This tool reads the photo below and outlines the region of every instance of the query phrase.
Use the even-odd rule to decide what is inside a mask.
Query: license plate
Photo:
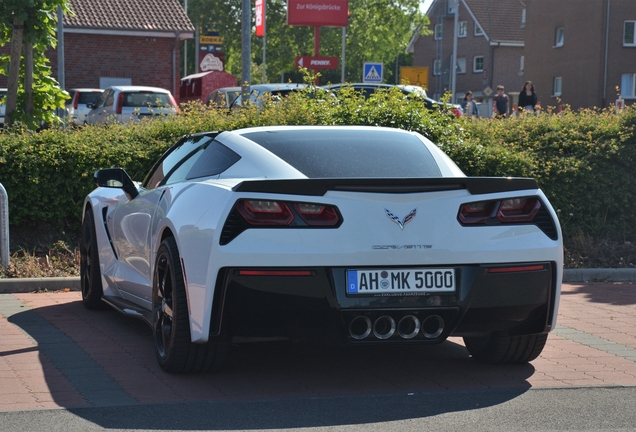
[[[347,294],[354,295],[384,295],[388,296],[411,295],[423,295],[433,293],[451,293],[456,291],[456,278],[454,269],[443,268],[435,269],[411,268],[407,269],[395,269],[347,270]]]

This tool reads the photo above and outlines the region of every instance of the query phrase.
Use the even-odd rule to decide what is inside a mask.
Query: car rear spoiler
[[[323,196],[328,191],[342,191],[392,193],[404,193],[427,192],[467,189],[471,194],[480,194],[539,189],[534,178],[486,177],[454,177],[452,178],[339,178],[315,179],[267,180],[250,180],[241,182],[232,189],[237,192],[252,192]]]

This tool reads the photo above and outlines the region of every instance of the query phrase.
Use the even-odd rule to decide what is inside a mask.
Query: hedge
[[[33,132],[17,129],[0,132],[0,183],[6,188],[9,199],[10,226],[43,222],[57,228],[77,229],[81,216],[81,202],[94,187],[92,176],[98,168],[123,166],[135,180],[141,180],[157,158],[181,136],[201,131],[228,130],[252,126],[284,124],[372,125],[394,127],[420,132],[441,147],[468,176],[521,176],[534,177],[559,212],[564,232],[625,238],[632,238],[636,232],[633,216],[636,209],[636,182],[634,178],[636,109],[628,108],[619,115],[607,110],[564,111],[560,113],[546,112],[539,115],[525,115],[505,120],[457,118],[446,110],[429,112],[418,100],[408,100],[397,90],[378,92],[368,99],[352,91],[343,91],[337,100],[320,89],[311,88],[275,103],[267,100],[263,107],[253,106],[231,111],[207,108],[195,103],[182,106],[178,116],[127,124],[82,127],[74,129]]]

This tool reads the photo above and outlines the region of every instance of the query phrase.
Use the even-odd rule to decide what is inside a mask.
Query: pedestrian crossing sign
[[[383,79],[383,63],[364,63],[363,68],[363,83],[382,83]]]

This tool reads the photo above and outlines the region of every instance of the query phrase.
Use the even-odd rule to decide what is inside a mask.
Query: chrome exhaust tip
[[[349,326],[349,334],[353,339],[360,340],[364,339],[370,335],[372,330],[372,325],[371,321],[368,317],[362,316],[356,316],[351,322]]]
[[[404,339],[411,339],[415,337],[420,332],[421,324],[418,318],[412,315],[407,315],[400,319],[397,326],[397,330],[400,337]]]
[[[422,331],[425,338],[430,339],[434,339],[440,336],[444,329],[444,321],[440,316],[432,315],[423,320],[422,325]]]
[[[376,319],[373,325],[373,333],[376,338],[383,340],[390,338],[395,332],[396,328],[396,322],[392,317],[384,315]]]

